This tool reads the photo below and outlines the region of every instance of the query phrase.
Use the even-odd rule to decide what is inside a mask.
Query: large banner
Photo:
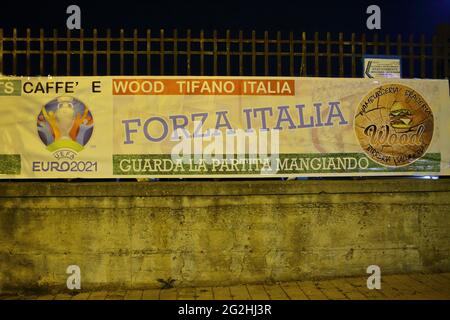
[[[0,178],[76,178],[175,177],[261,177],[407,175],[450,175],[450,104],[447,80],[355,79],[332,78],[217,77],[147,77],[5,77],[0,79]]]

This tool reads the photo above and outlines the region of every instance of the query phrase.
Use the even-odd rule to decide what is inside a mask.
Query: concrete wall
[[[68,265],[75,264],[81,267],[83,288],[124,287],[142,288],[159,286],[157,278],[174,278],[176,286],[211,285],[364,275],[367,265],[378,264],[384,273],[403,273],[421,271],[450,271],[450,180],[379,179],[343,181],[235,181],[131,183],[62,183],[42,182],[0,183],[0,289],[4,291],[25,289],[42,290],[64,288],[67,277],[65,271]]]

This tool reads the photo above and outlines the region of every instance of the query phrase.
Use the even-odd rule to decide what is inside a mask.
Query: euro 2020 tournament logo
[[[39,136],[42,141],[50,152],[55,152],[55,158],[68,157],[72,158],[77,153],[81,151],[91,138],[94,124],[92,115],[86,105],[79,100],[72,97],[64,96],[55,99],[47,103],[42,109],[37,118],[37,127]],[[65,155],[58,154],[57,151],[67,151]]]

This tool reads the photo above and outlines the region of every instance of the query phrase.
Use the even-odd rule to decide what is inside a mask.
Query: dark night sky
[[[450,0],[399,0],[381,1],[377,0],[365,1],[352,0],[334,1],[325,0],[297,1],[276,0],[272,1],[169,1],[141,1],[131,0],[110,2],[104,1],[43,1],[35,0],[26,2],[20,1],[3,1],[0,12],[0,28],[13,28],[39,27],[64,29],[67,16],[65,12],[68,5],[77,4],[82,8],[82,27],[88,29],[92,27],[117,29],[122,27],[127,29],[136,28],[142,29],[147,28],[172,28],[200,30],[224,29],[263,30],[299,31],[368,32],[373,32],[366,29],[366,20],[368,15],[364,12],[369,4],[378,4],[382,11],[382,30],[378,33],[418,33],[433,34],[437,24],[450,22]]]

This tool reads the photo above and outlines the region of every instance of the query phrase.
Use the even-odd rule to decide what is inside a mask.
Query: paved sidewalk
[[[172,300],[335,300],[408,299],[420,300],[427,299],[441,299],[450,300],[450,273],[442,273],[438,274],[424,274],[388,275],[382,276],[381,290],[368,290],[366,284],[367,277],[349,278],[343,278],[320,281],[305,281],[283,282],[272,284],[264,284],[241,285],[225,287],[206,287],[184,288],[114,291],[106,291],[84,292],[73,295],[65,293],[39,296],[0,296],[0,299],[26,299],[49,300]]]

